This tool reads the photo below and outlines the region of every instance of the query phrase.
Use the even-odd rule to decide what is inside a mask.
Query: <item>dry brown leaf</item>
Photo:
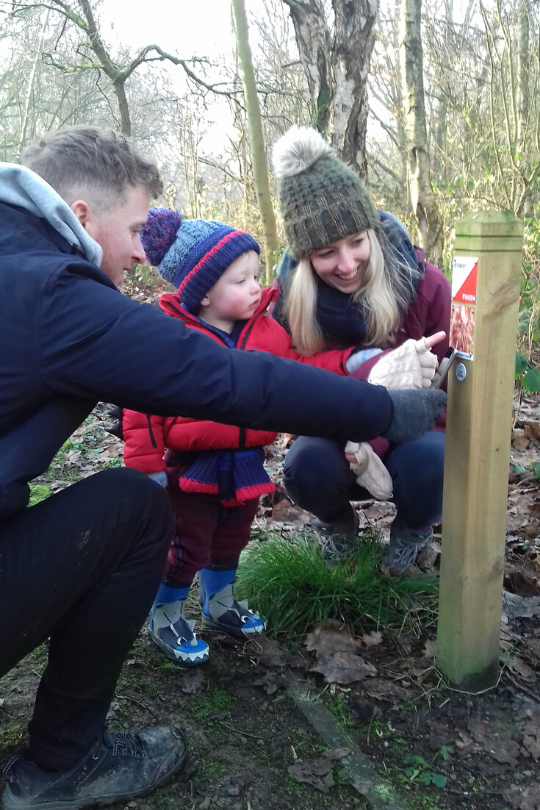
[[[536,762],[540,757],[540,740],[536,737],[528,736],[524,736],[522,742],[523,746],[529,753],[533,758]]]
[[[353,637],[348,629],[338,621],[334,620],[329,620],[323,625],[318,627],[306,637],[305,643],[308,651],[315,651],[318,659],[331,657],[338,652],[355,653],[363,648],[362,641]]]
[[[315,671],[323,674],[327,683],[338,683],[343,685],[362,680],[367,677],[371,677],[377,674],[376,668],[372,665],[366,662],[359,656],[352,653],[341,652],[337,652],[330,658],[317,661],[310,671]]]
[[[540,614],[540,597],[522,597],[516,594],[511,593],[507,591],[503,591],[503,607],[505,611],[510,617],[517,618],[517,617],[530,618]]]
[[[253,681],[252,685],[256,687],[258,686],[262,687],[266,694],[271,695],[278,691],[278,690],[287,686],[282,672],[273,670],[275,671],[267,671],[263,677]]]
[[[536,683],[536,675],[533,669],[518,656],[511,656],[507,664],[512,673],[516,675],[521,679],[529,683]]]
[[[287,499],[281,499],[274,507],[271,514],[272,520],[276,522],[294,522],[301,519],[303,511],[289,502]]]
[[[526,638],[525,642],[527,646],[532,653],[535,658],[540,659],[540,639],[536,638]]]
[[[513,447],[522,452],[528,448],[529,444],[529,437],[526,435],[524,430],[515,429],[513,433],[511,442]]]
[[[383,637],[381,632],[377,631],[372,631],[371,633],[362,635],[361,640],[365,647],[370,648],[377,646],[382,643]]]
[[[540,423],[537,421],[535,421],[530,423],[525,426],[525,433],[536,441],[540,441]]]
[[[275,639],[271,639],[264,635],[255,638],[251,639],[244,645],[244,651],[248,657],[258,659],[265,667],[282,667],[286,665],[287,661],[287,655]]]
[[[540,810],[540,786],[536,784],[531,784],[518,794],[511,797],[512,807],[515,810]]]
[[[299,782],[306,783],[323,793],[328,793],[331,787],[335,784],[332,773],[332,764],[329,759],[321,757],[310,762],[305,762],[299,759],[292,765],[288,767],[288,773]]]
[[[467,727],[478,747],[477,750],[482,750],[498,762],[502,764],[517,765],[517,758],[520,752],[519,744],[512,737],[512,733],[496,729],[490,720],[474,719],[467,722]]]

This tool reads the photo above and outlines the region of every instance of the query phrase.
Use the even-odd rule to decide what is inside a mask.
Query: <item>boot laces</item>
[[[13,755],[5,764],[2,769],[2,774],[3,776],[7,776],[11,771],[14,765],[19,758],[19,756],[17,755]]]
[[[148,756],[146,742],[137,734],[132,732],[120,733],[114,733],[103,731],[101,737],[101,744],[112,751],[113,756],[136,757],[144,757]]]

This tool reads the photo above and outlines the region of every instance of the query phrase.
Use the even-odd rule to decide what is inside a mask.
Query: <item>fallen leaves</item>
[[[536,784],[532,784],[524,789],[523,792],[511,797],[512,807],[515,810],[540,810],[540,786]]]
[[[365,661],[358,653],[362,650],[369,649],[381,643],[383,635],[379,632],[370,633],[360,637],[355,637],[336,620],[330,620],[322,626],[318,627],[308,635],[305,641],[308,651],[315,651],[317,659],[310,669],[323,675],[327,683],[334,683],[345,685],[377,675],[377,669],[371,664]]]
[[[288,767],[288,773],[299,782],[308,784],[323,793],[328,793],[335,783],[332,771],[333,763],[337,760],[341,759],[349,753],[347,749],[340,748],[327,751],[319,758],[309,761],[304,761],[299,759],[292,765]]]

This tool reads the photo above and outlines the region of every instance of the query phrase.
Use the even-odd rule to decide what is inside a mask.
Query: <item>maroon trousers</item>
[[[249,500],[242,506],[229,508],[222,505],[218,496],[204,493],[186,493],[179,489],[177,485],[169,485],[168,491],[175,518],[175,534],[168,554],[164,580],[165,585],[176,588],[189,586],[198,571],[210,565],[214,565],[233,568],[237,565],[241,552],[249,542],[251,526],[257,512],[259,498]]]

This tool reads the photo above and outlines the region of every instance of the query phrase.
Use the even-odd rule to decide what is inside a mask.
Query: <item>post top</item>
[[[490,236],[519,237],[523,235],[523,222],[511,212],[505,211],[498,211],[487,210],[483,211],[470,212],[455,223],[455,236]]]

